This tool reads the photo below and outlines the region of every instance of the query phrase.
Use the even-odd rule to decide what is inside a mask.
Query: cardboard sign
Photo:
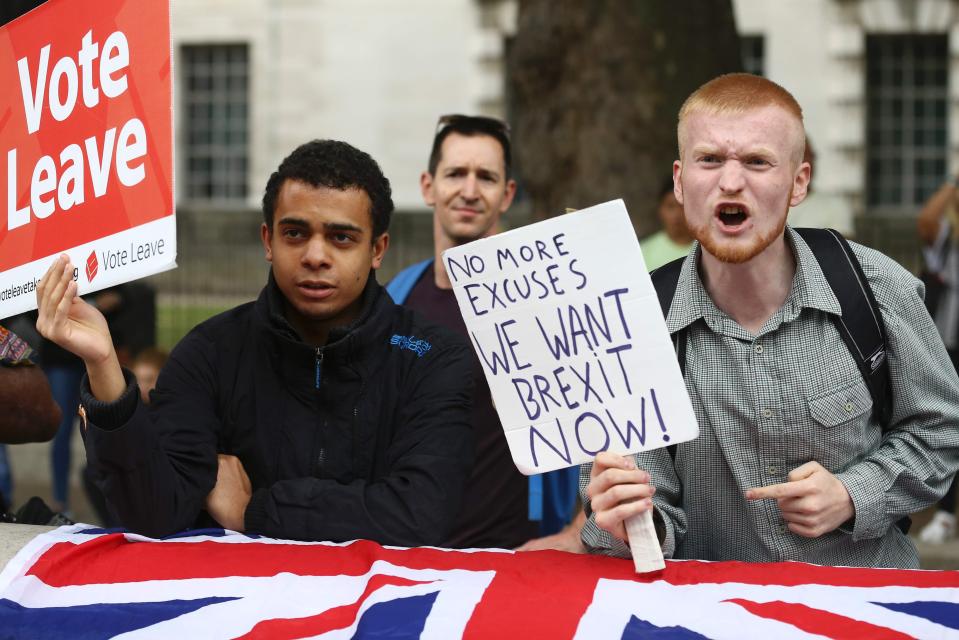
[[[686,441],[698,436],[698,427],[660,307],[624,204],[617,200],[450,249],[442,255],[474,348],[482,364],[517,469],[529,475],[591,461],[600,450],[631,453]]]
[[[35,286],[57,255],[66,251],[77,266],[74,275],[83,294],[175,267],[176,248],[173,188],[170,0],[99,0],[93,5],[83,0],[51,0],[0,29],[0,126],[0,304],[0,318],[36,308]]]

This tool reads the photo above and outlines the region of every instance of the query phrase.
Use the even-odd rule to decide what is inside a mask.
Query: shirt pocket
[[[851,421],[859,419],[871,411],[873,404],[871,396],[865,383],[860,379],[837,390],[833,390],[808,399],[809,412],[812,418],[821,425],[828,428],[835,427]]]
[[[873,406],[872,398],[864,381],[860,378],[837,389],[816,395],[807,399],[809,414],[812,419],[811,427],[816,431],[808,435],[812,458],[833,472],[843,469],[859,457],[868,446],[866,435]]]

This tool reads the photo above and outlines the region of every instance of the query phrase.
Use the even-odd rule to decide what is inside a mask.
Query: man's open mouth
[[[718,209],[717,213],[723,226],[734,227],[739,226],[745,222],[748,216],[748,211],[743,205],[721,205]]]

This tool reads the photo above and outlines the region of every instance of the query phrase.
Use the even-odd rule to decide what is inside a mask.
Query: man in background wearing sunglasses
[[[446,250],[498,233],[500,220],[510,207],[517,187],[511,176],[511,147],[508,127],[500,120],[481,116],[447,115],[439,119],[427,170],[421,174],[420,186],[425,203],[433,209],[434,258],[412,265],[397,275],[387,288],[396,301],[423,314],[427,319],[468,336],[441,255]],[[475,466],[468,482],[462,508],[446,547],[558,548],[581,551],[578,526],[562,528],[569,522],[575,497],[575,472],[566,470],[528,480],[515,468],[479,361],[474,356],[473,425],[476,442]]]

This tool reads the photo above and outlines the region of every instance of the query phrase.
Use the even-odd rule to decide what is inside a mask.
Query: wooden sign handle
[[[625,519],[625,525],[636,573],[646,573],[664,570],[665,566],[663,554],[653,521],[652,508],[640,514]]]

